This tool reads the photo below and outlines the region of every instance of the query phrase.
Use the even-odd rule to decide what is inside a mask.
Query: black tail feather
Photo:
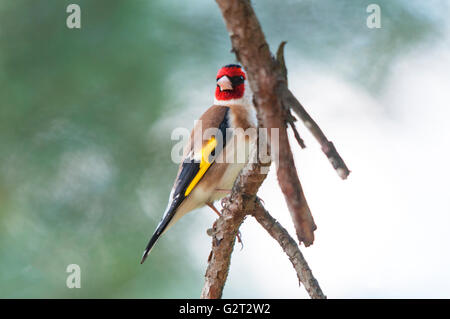
[[[184,198],[180,198],[178,197],[173,201],[171,206],[168,211],[164,214],[163,218],[157,227],[154,233],[150,239],[145,249],[140,263],[143,264],[145,261],[152,248],[162,234],[166,229],[172,219],[176,213],[177,210],[181,203]]]
[[[149,253],[154,245],[160,236],[162,234],[158,232],[158,229],[157,229],[151,238],[149,242],[146,247],[141,260],[140,264],[143,264],[145,261]]]

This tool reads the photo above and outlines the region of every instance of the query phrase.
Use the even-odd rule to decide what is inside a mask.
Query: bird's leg
[[[208,205],[220,218],[221,214],[215,207],[212,203],[207,203],[207,207]]]
[[[222,192],[229,194],[231,193],[231,189],[226,189],[216,188],[215,191]]]
[[[207,203],[207,206],[211,208],[220,218],[221,214],[215,207],[212,203]],[[240,231],[238,231],[237,237],[238,241],[241,245],[241,251],[243,247],[243,243],[240,235]]]

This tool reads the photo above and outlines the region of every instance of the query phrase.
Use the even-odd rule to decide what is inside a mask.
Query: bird
[[[239,132],[246,132],[250,129],[256,129],[257,125],[256,113],[253,102],[253,96],[245,72],[239,64],[229,64],[220,68],[217,74],[213,105],[206,110],[195,124],[185,148],[175,181],[169,196],[168,205],[161,219],[149,241],[142,256],[141,264],[143,264],[158,239],[185,214],[201,207],[208,206],[220,217],[220,212],[214,207],[213,203],[229,194],[233,185],[239,174],[248,162],[252,149],[256,149],[255,142],[248,136],[244,136],[243,143],[235,142]],[[205,136],[207,132],[215,132],[212,137]]]

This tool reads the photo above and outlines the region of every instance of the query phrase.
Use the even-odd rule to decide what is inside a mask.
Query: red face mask
[[[216,99],[220,101],[225,101],[233,99],[238,99],[243,97],[245,88],[244,82],[246,78],[245,74],[242,69],[239,65],[228,65],[223,67],[218,71],[216,79],[217,83],[215,94]]]

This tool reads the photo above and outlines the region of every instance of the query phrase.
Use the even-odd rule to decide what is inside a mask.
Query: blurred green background
[[[215,73],[221,65],[236,62],[220,13],[214,1],[93,0],[89,1],[31,0],[0,0],[0,298],[195,298],[200,295],[205,269],[190,259],[184,238],[194,232],[204,232],[194,217],[173,232],[167,240],[160,241],[145,265],[139,265],[140,256],[164,209],[177,167],[170,159],[172,128],[182,122],[190,129],[193,119],[201,114],[194,110],[190,119],[171,119],[176,112],[191,104],[186,99],[198,99],[202,111],[212,101]],[[281,40],[288,40],[286,55],[288,66],[295,64],[297,56],[323,65],[376,95],[396,58],[416,46],[439,41],[441,18],[436,8],[424,7],[423,1],[376,1],[383,9],[383,28],[376,32],[365,27],[366,8],[372,1],[299,0],[284,1],[254,0],[253,4],[273,51]],[[80,265],[82,272],[82,289],[67,289],[65,268],[72,263]],[[71,3],[80,4],[82,29],[66,28],[66,6]]]

